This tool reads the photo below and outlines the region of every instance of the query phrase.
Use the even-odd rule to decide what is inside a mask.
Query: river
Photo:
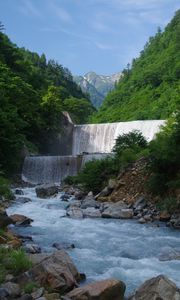
[[[133,220],[93,219],[88,218],[80,220],[71,219],[67,217],[65,209],[68,203],[61,200],[62,192],[55,197],[47,199],[41,199],[36,197],[35,188],[25,188],[23,197],[29,197],[33,201],[23,204],[16,202],[7,210],[8,214],[14,214],[16,213],[26,215],[34,220],[31,227],[16,227],[16,232],[25,235],[31,235],[34,243],[38,244],[41,248],[43,252],[53,252],[52,243],[59,242],[73,243],[76,248],[68,251],[79,271],[85,273],[87,277],[87,282],[95,281],[112,277],[119,279],[125,282],[127,289],[127,294],[131,293],[142,283],[147,279],[151,278],[160,274],[166,275],[180,286],[180,260],[161,261],[160,258],[164,258],[175,249],[180,252],[180,247],[179,232],[166,227],[163,223],[158,227],[153,224],[154,223],[142,225]]]

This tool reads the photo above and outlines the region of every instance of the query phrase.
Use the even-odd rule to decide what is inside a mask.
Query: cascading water
[[[160,126],[165,124],[165,121],[161,120],[153,120],[148,121],[139,121],[99,124],[75,125],[73,131],[72,156],[30,156],[25,158],[22,174],[22,179],[26,182],[34,184],[47,183],[59,183],[66,177],[76,175],[82,166],[83,167],[86,162],[93,159],[102,159],[108,154],[110,154],[115,143],[115,139],[120,135],[135,130],[139,130],[148,141],[152,140],[160,129]]]
[[[133,130],[137,130],[141,131],[143,135],[146,139],[148,141],[152,140],[160,129],[160,125],[161,126],[165,124],[165,120],[150,120],[146,121],[140,121],[122,122],[114,123],[98,124],[76,125],[74,126],[73,137],[73,147],[72,151],[73,155],[80,154],[84,152],[93,153],[99,152],[100,153],[111,153],[113,147],[115,143],[116,138],[120,135],[127,133]]]
[[[49,183],[59,183],[66,177],[70,175],[72,176],[77,174],[77,173],[79,169],[79,162],[78,157],[70,156],[29,156],[25,158],[25,159],[22,172],[22,177],[23,181],[28,182],[32,184]],[[80,164],[81,166],[81,161]]]

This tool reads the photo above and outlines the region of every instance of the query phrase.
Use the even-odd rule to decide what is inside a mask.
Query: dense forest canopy
[[[47,136],[50,132],[57,133],[61,130],[61,118],[62,112],[67,110],[71,115],[72,119],[77,123],[82,123],[87,122],[87,117],[95,111],[90,101],[73,80],[72,76],[69,70],[63,67],[53,60],[47,61],[44,54],[40,55],[18,47],[9,40],[8,36],[3,33],[4,26],[0,22],[0,146],[0,164],[3,170],[8,171],[17,163],[20,150],[24,144],[38,152]]]
[[[180,96],[180,10],[178,10],[172,20],[162,33],[159,27],[157,34],[153,37],[151,37],[141,52],[139,58],[133,59],[131,68],[129,64],[123,72],[123,75],[116,87],[116,89],[109,93],[100,109],[91,119],[92,122],[100,123],[101,122],[109,122],[133,120],[162,119],[168,118],[172,113],[176,111],[180,102],[179,94]]]

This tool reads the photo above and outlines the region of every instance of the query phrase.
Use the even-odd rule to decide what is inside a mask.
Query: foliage
[[[151,163],[150,167],[153,174],[150,180],[150,189],[155,193],[164,194],[171,190],[180,188],[180,154],[179,156],[180,150],[180,114],[179,112],[173,116],[168,123],[152,142],[150,143],[150,147]]]
[[[7,36],[1,32],[3,28],[1,22],[0,25],[0,120],[0,163],[4,171],[7,173],[18,167],[21,149],[25,146],[39,150],[46,147],[46,137],[50,133],[56,135],[61,131],[61,119],[62,111],[70,110],[76,122],[87,122],[88,117],[94,110],[93,106],[73,80],[72,76],[68,69],[64,68],[59,64],[53,60],[47,61],[44,54],[40,55],[18,47],[11,42]]]
[[[115,147],[114,145],[113,151],[117,156],[121,155],[121,154],[124,150],[128,148],[137,152],[138,151],[147,147],[147,142],[146,140],[140,131],[136,130],[134,130],[130,132],[129,133],[120,135],[116,140]]]
[[[108,181],[109,178],[115,177],[118,173],[117,165],[114,163],[114,159],[110,157],[100,160],[94,160],[87,162],[83,168],[79,173],[77,177],[77,181],[82,184],[87,191],[92,191],[93,193],[97,193],[101,191],[106,185]]]
[[[78,177],[76,176],[67,176],[63,181],[65,184],[70,185],[75,185],[79,183],[78,181]]]
[[[33,289],[39,288],[39,285],[35,282],[30,282],[26,284],[24,288],[24,292],[28,294],[30,294],[35,290]]]
[[[6,197],[4,198],[8,200],[11,199],[12,199],[13,195],[9,187],[9,181],[3,177],[1,175],[0,178],[0,196]]]
[[[7,260],[5,264],[8,270],[9,270],[15,275],[21,274],[20,273],[25,271],[32,267],[32,263],[28,258],[26,254],[22,249],[14,250],[14,249],[9,251],[9,255]]]
[[[179,46],[180,26],[180,10],[178,10],[172,20],[167,26],[164,32],[158,31],[154,37],[150,37],[149,41],[145,46],[139,57],[137,59],[133,59],[131,69],[129,65],[123,72],[123,75],[116,87],[113,91],[108,94],[99,111],[92,116],[91,121],[96,123],[135,120],[160,119],[167,119],[177,108],[179,102],[180,86],[180,50]]]
[[[0,282],[3,282],[7,273],[9,272],[14,275],[18,275],[22,272],[27,271],[32,265],[31,261],[29,260],[24,251],[20,249],[18,250],[11,249],[7,249],[2,247],[0,247]]]
[[[167,211],[171,213],[172,213],[176,210],[179,209],[178,202],[177,204],[177,199],[174,197],[164,197],[166,198],[162,198],[157,204],[157,208],[162,211]]]

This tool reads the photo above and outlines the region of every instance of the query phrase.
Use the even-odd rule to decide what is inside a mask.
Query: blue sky
[[[144,45],[151,36],[155,34],[159,25],[162,29],[170,21],[176,11],[179,7],[179,0],[0,0],[0,20],[5,26],[6,32],[14,43],[21,47],[23,46],[28,49],[40,53],[45,53],[48,59],[54,59],[64,66],[69,68],[73,74],[82,75],[89,71],[94,71],[100,74],[110,74],[121,71],[133,58],[138,56]]]

